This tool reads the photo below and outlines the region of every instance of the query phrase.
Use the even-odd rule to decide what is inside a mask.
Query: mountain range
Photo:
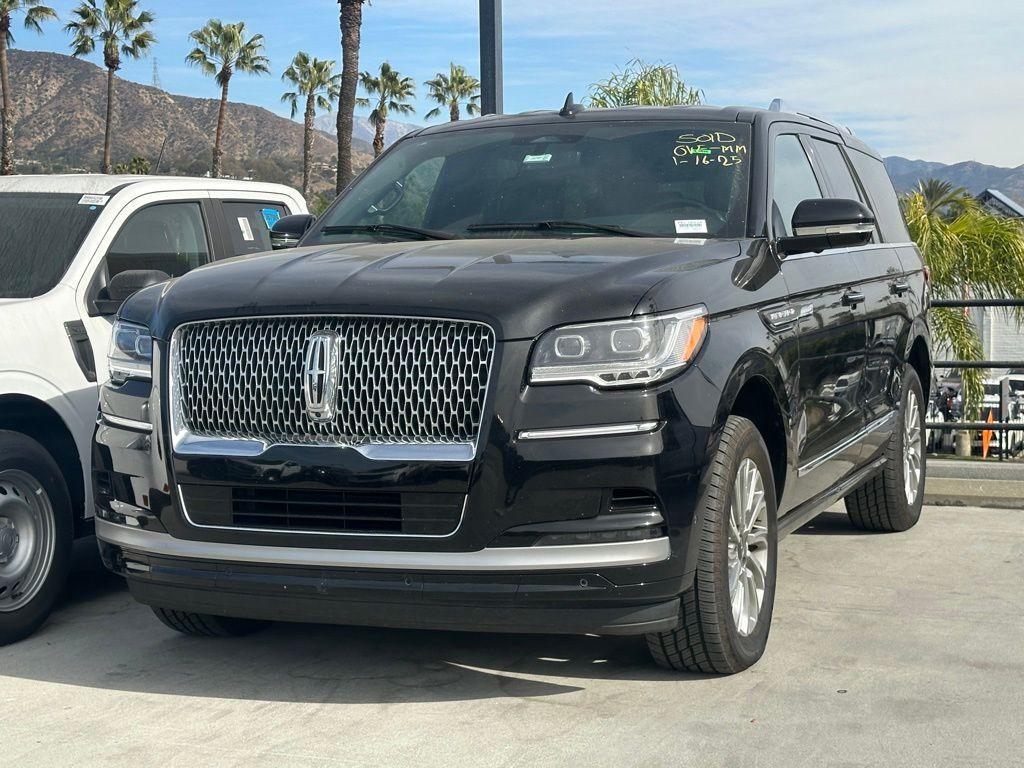
[[[422,126],[389,119],[385,125],[385,147],[412,131],[421,128]],[[375,128],[368,117],[356,115],[354,119],[353,130],[353,139],[371,145],[375,134]],[[330,135],[333,139],[336,135],[336,113],[324,113],[315,119],[314,125],[318,130]]]
[[[908,191],[916,186],[921,179],[934,178],[949,182],[956,187],[962,187],[972,194],[977,194],[989,188],[997,189],[1024,205],[1024,165],[1013,168],[1005,168],[969,161],[949,165],[921,160],[911,160],[897,156],[885,158],[885,166],[898,192]]]
[[[48,170],[97,169],[101,158],[106,102],[106,72],[92,63],[61,54],[15,50],[10,52],[10,76],[15,89],[16,156],[44,166]],[[153,87],[118,78],[116,85],[116,107],[112,151],[113,162],[123,162],[138,154],[147,158],[155,170],[158,160],[162,171],[190,172],[189,164],[210,156],[219,100],[175,95]],[[286,167],[300,164],[303,127],[298,123],[254,105],[231,102],[223,137],[226,167],[259,159],[273,160]],[[315,159],[331,164],[337,151],[334,135],[316,132],[313,148]],[[354,146],[362,165],[368,163],[373,151],[366,141],[356,140]],[[208,159],[199,162],[208,165]]]
[[[21,171],[60,171],[95,170],[99,166],[104,126],[106,71],[92,63],[61,54],[12,50],[10,54],[10,76],[15,90],[15,149]],[[118,78],[116,86],[117,106],[112,154],[115,162],[125,162],[138,154],[150,160],[152,169],[166,173],[201,174],[208,168],[219,100],[171,94],[157,88]],[[265,180],[296,184],[301,173],[302,125],[255,105],[231,102],[224,137],[226,171],[233,175],[252,175]],[[1024,204],[1024,167],[1002,168],[969,161],[949,165],[894,156],[884,161],[898,192],[910,190],[922,179],[937,177],[976,194],[993,187]],[[335,115],[328,112],[317,117],[313,156],[320,166],[314,191],[328,192],[334,187],[330,170],[336,154]],[[356,116],[353,134],[356,167],[364,167],[372,158],[373,127],[367,117]],[[388,120],[384,143],[390,144],[419,125]]]

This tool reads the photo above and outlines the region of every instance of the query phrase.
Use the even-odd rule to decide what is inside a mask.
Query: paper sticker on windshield
[[[96,194],[83,194],[78,203],[79,205],[100,206],[104,206],[109,200],[111,196]]]
[[[243,239],[246,241],[254,241],[255,237],[249,221],[247,217],[238,217],[237,219]]]
[[[270,208],[263,208],[261,212],[263,219],[268,229],[272,229],[275,224],[280,220],[281,214],[279,210]]]
[[[526,155],[523,160],[523,164],[542,163],[546,163],[550,162],[552,158],[552,154],[546,153],[547,154]]]
[[[675,232],[678,234],[705,234],[708,232],[706,220],[675,220]]]

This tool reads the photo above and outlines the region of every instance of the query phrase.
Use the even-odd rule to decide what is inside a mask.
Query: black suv
[[[859,529],[902,532],[920,517],[924,476],[923,385],[931,380],[927,276],[878,155],[842,128],[776,109],[681,107],[582,111],[571,108],[428,127],[405,137],[373,164],[320,219],[288,216],[275,227],[280,243],[298,239],[301,247],[217,263],[137,294],[123,306],[111,350],[111,367],[122,374],[103,389],[94,455],[97,531],[104,560],[169,627],[193,635],[237,634],[275,620],[468,630],[644,635],[657,662],[676,669],[726,673],[748,668],[765,650],[776,586],[777,541],[841,498]]]

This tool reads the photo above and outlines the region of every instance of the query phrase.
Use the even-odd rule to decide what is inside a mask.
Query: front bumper
[[[668,630],[678,624],[680,580],[618,586],[595,569],[667,556],[667,539],[576,547],[509,548],[471,553],[388,553],[333,550],[253,552],[251,548],[181,541],[166,534],[127,527],[101,520],[96,524],[101,552],[107,567],[128,577],[131,593],[141,603],[164,608],[257,619],[392,627],[504,632],[629,635]],[[556,563],[561,568],[576,564],[571,571],[543,572]],[[578,550],[573,552],[547,552],[543,550]]]
[[[159,423],[168,419],[160,379],[144,389],[134,384],[101,390],[101,415],[94,448],[97,532],[107,565],[126,576],[135,597],[150,605],[223,615],[302,621],[554,633],[643,633],[676,626],[679,596],[692,585],[697,537],[693,535],[699,486],[721,393],[704,377],[683,375],[650,390],[601,392],[585,385],[523,387],[529,344],[506,344],[479,452],[466,463],[370,458],[350,449],[275,445],[256,456],[180,455]],[[451,534],[441,536],[306,532],[241,527],[214,519],[216,510],[199,520],[195,499],[226,498],[235,487],[324,492],[427,494],[464,498],[461,519]],[[638,493],[651,501],[654,511],[622,513],[614,501],[621,492]],[[585,425],[658,424],[632,434],[575,434]],[[156,422],[155,430],[133,429],[116,418]],[[657,529],[639,530],[655,517]]]

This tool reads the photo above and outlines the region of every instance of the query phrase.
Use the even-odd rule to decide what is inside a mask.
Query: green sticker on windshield
[[[548,154],[526,155],[523,160],[523,164],[542,163],[546,163],[551,162],[552,156],[549,152]]]

